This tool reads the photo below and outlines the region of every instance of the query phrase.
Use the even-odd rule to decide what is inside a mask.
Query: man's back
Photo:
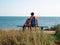
[[[36,16],[32,16],[30,17],[31,23],[31,25],[35,25],[33,26],[38,25],[38,18]]]

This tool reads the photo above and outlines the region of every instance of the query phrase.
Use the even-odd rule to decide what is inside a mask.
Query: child
[[[28,18],[25,23],[23,27],[23,32],[27,26],[29,30],[30,25],[30,21],[31,22],[29,18]]]

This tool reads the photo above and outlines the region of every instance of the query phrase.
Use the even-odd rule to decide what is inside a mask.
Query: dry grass
[[[55,41],[53,37],[50,35],[46,34],[41,31],[40,32],[39,34],[38,31],[29,31],[27,30],[23,32],[24,31],[16,30],[10,30],[8,31],[0,30],[0,45],[55,45],[55,42],[53,41]]]

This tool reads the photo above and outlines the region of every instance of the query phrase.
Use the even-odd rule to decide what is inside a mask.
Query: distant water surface
[[[8,16],[10,17],[6,16],[0,16],[0,28],[17,28],[17,25],[23,26],[23,25],[28,17],[12,17]],[[57,24],[60,24],[60,17],[38,17],[39,22],[39,26],[46,26],[50,27]]]

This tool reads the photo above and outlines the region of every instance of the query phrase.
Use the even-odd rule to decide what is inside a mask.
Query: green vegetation
[[[56,40],[56,43],[60,44],[60,24],[56,25],[52,27],[51,28],[51,29],[56,31],[56,34],[54,36]]]
[[[24,31],[16,30],[11,30],[3,31],[5,30],[0,30],[0,45],[55,45],[55,44],[54,40],[55,41],[54,37],[53,37],[50,35],[43,33],[43,31],[39,31],[41,32],[37,31],[31,31],[27,30],[23,32]]]

